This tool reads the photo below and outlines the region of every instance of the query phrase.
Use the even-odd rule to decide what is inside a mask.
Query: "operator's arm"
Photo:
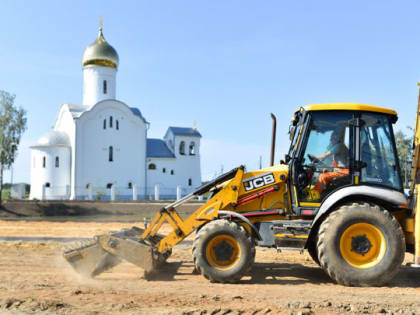
[[[324,159],[330,156],[332,153],[331,151],[329,151],[325,152],[325,153],[314,156],[315,158],[320,159]]]

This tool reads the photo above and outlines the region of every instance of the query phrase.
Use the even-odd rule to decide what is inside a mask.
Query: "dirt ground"
[[[307,314],[374,313],[413,314],[420,313],[420,270],[403,267],[395,279],[387,287],[375,288],[360,288],[344,287],[333,283],[323,271],[309,257],[308,253],[286,252],[279,253],[270,249],[258,249],[254,269],[238,284],[211,284],[199,274],[194,274],[191,256],[191,240],[179,244],[157,280],[146,281],[140,268],[125,262],[92,280],[80,278],[61,256],[63,245],[62,240],[54,241],[53,237],[90,237],[96,234],[131,227],[134,223],[47,222],[0,221],[0,236],[22,237],[22,240],[0,242],[0,314],[184,314]],[[27,240],[27,237],[52,237],[46,241]],[[408,255],[406,260],[411,262],[412,256]]]

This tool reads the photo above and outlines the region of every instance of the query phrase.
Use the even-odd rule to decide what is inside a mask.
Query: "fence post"
[[[46,185],[44,184],[43,183],[42,188],[41,200],[45,200],[46,198]]]
[[[111,187],[111,201],[115,201],[115,187],[113,184]]]
[[[154,194],[155,200],[160,200],[159,191],[159,184],[155,184]]]
[[[176,189],[176,199],[179,200],[181,199],[181,194],[182,190],[181,185],[178,185]]]
[[[70,199],[70,185],[66,185],[66,195],[64,199],[68,199],[66,200]]]
[[[132,187],[133,200],[137,200],[137,186],[135,183]]]
[[[92,184],[89,183],[88,186],[88,198],[89,200],[93,200],[93,189]]]

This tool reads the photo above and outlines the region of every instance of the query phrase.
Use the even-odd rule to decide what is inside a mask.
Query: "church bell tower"
[[[83,106],[91,107],[100,101],[107,99],[116,99],[116,76],[118,67],[119,59],[117,52],[104,38],[102,30],[102,20],[101,18],[98,36],[94,42],[85,49],[82,62],[83,70]]]

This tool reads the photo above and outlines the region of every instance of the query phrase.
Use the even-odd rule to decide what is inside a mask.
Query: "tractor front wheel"
[[[196,270],[200,272],[203,276],[213,282],[232,283],[239,281],[251,268],[255,258],[255,247],[251,239],[245,229],[239,224],[224,219],[220,219],[211,222],[202,227],[196,235],[193,244],[193,257]]]
[[[404,258],[405,250],[405,239],[400,224],[389,212],[379,206],[366,203],[351,203],[342,206],[330,214],[320,226],[317,241],[318,258],[322,267],[334,281],[340,284],[351,286],[380,286],[391,280],[396,274]]]

